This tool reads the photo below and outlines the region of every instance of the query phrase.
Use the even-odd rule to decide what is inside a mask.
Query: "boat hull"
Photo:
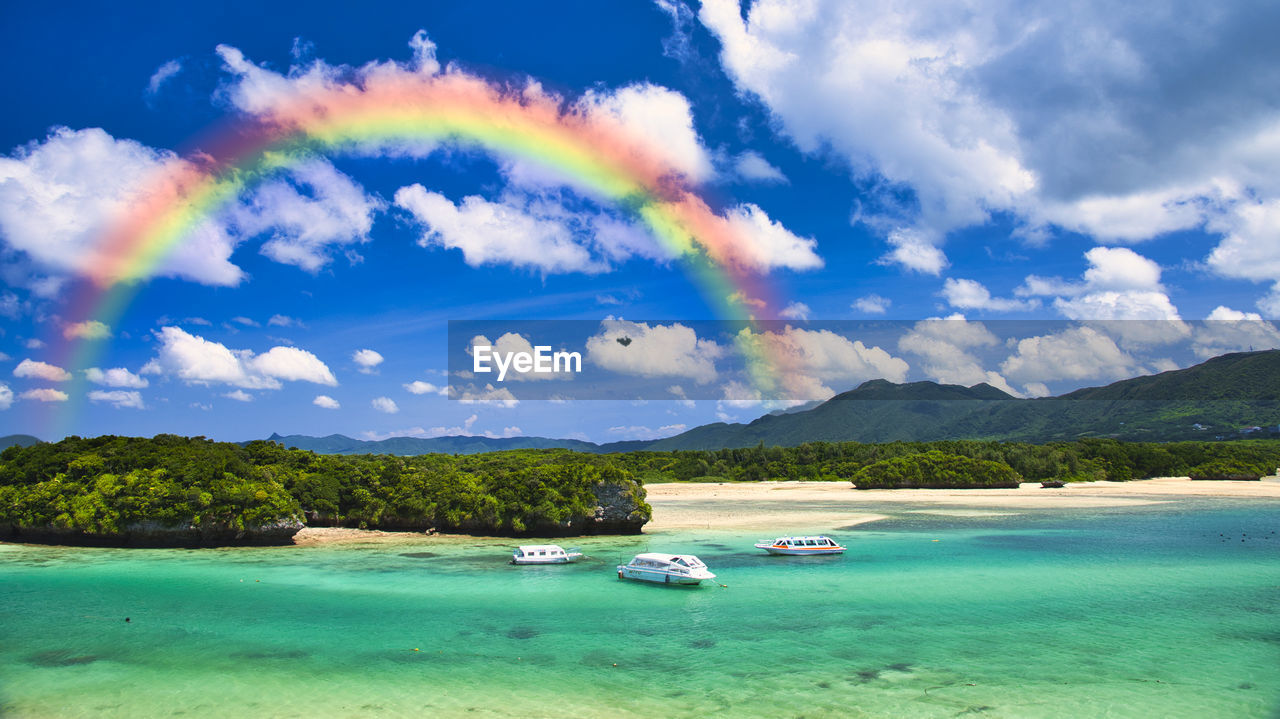
[[[772,545],[762,545],[758,544],[756,547],[774,555],[798,556],[819,555],[828,555],[841,554],[845,552],[847,548],[841,547],[814,547],[808,548],[786,547],[780,547]]]
[[[714,575],[708,572],[708,576],[688,576],[648,569],[636,568],[625,566],[618,566],[618,573],[619,579],[626,579],[663,584],[672,584],[686,586],[695,586],[708,579],[714,579]]]

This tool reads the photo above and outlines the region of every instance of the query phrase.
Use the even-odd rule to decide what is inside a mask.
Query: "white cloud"
[[[60,390],[45,388],[39,388],[22,392],[19,396],[20,399],[47,402],[66,402],[68,399],[68,395]]]
[[[229,320],[233,323],[248,327],[256,328],[260,328],[261,326],[257,321],[247,317],[241,316],[236,316]]]
[[[811,313],[811,308],[802,302],[792,302],[785,308],[778,313],[780,318],[798,320],[808,320]]]
[[[817,269],[823,266],[823,261],[816,251],[817,240],[797,236],[778,222],[771,219],[764,210],[752,203],[745,203],[727,210],[725,217],[728,226],[741,241],[735,248],[730,248],[729,257],[739,263],[758,271],[780,268],[799,270]]]
[[[237,389],[223,394],[224,397],[241,402],[251,402],[254,396],[242,390]]]
[[[872,294],[856,299],[850,307],[866,314],[885,314],[892,303],[889,299],[883,297],[877,294]]]
[[[999,346],[999,339],[982,323],[969,321],[959,314],[946,318],[932,318],[920,321],[898,340],[899,349],[915,354],[923,360],[921,367],[926,376],[940,383],[961,385],[970,387],[980,383],[988,384],[1017,397],[1020,393],[1012,388],[1000,373],[986,369],[971,350]]]
[[[1256,70],[1280,63],[1280,51],[1256,32],[1280,21],[1280,11],[1248,4],[1153,6],[1116,14],[1114,5],[1095,0],[1069,4],[874,0],[852,3],[837,0],[758,0],[745,11],[737,0],[706,0],[698,18],[720,40],[722,65],[742,94],[760,99],[782,132],[807,153],[833,155],[883,194],[884,212],[870,222],[877,230],[919,230],[916,242],[891,241],[890,259],[926,273],[940,264],[940,254],[920,254],[955,229],[984,223],[996,212],[1012,214],[1030,236],[1043,235],[1047,224],[1089,234],[1102,241],[1136,242],[1178,229],[1193,229],[1230,215],[1233,202],[1275,203],[1280,195],[1280,121],[1273,103],[1262,101],[1267,81]],[[1255,274],[1231,257],[1255,253],[1275,259],[1264,243],[1227,241],[1214,252],[1216,266]]]
[[[120,390],[105,391],[99,390],[93,390],[88,393],[88,397],[91,401],[108,403],[117,408],[128,408],[145,409],[140,393],[136,391]]]
[[[777,168],[769,163],[762,155],[754,151],[746,151],[734,157],[733,166],[734,172],[737,176],[746,180],[765,183],[787,183],[788,181],[784,174]]]
[[[364,374],[369,374],[374,372],[377,366],[384,362],[384,357],[379,353],[370,349],[360,349],[352,353],[352,360],[361,367],[358,371]]]
[[[1275,349],[1280,347],[1280,332],[1273,323],[1266,321],[1257,313],[1241,312],[1220,305],[1212,311],[1205,322],[1197,323],[1192,339],[1192,349],[1198,357],[1207,358],[1231,352]]]
[[[332,386],[338,385],[335,377],[326,365],[310,352],[294,347],[276,346],[266,352],[248,360],[248,365],[252,372],[265,376],[288,381],[303,381]]]
[[[641,83],[610,91],[589,90],[574,106],[579,112],[597,118],[610,118],[626,129],[632,135],[642,139],[646,150],[659,156],[671,167],[676,169],[695,182],[707,181],[713,174],[711,158],[701,141],[693,125],[692,109],[687,98],[671,89],[647,83]]]
[[[9,409],[12,405],[14,398],[14,392],[5,384],[0,382],[0,411]]]
[[[658,439],[681,433],[687,429],[687,424],[672,424],[659,427],[655,429],[645,426],[634,425],[628,426],[614,426],[607,429],[610,434],[618,435],[624,439]]]
[[[601,272],[607,267],[593,258],[587,250],[576,242],[570,228],[559,220],[534,216],[511,204],[489,201],[477,196],[467,196],[458,206],[440,193],[427,191],[421,184],[400,188],[395,195],[395,205],[411,213],[427,229],[418,242],[423,247],[437,246],[461,250],[468,265],[475,267],[499,263],[538,269],[545,273],[572,272]]]
[[[178,179],[195,168],[168,151],[155,150],[132,140],[114,138],[99,128],[76,130],[55,127],[46,139],[18,149],[13,156],[0,158],[0,234],[11,248],[25,253],[43,267],[56,272],[82,274],[110,281],[129,276],[134,269],[100,258],[93,248],[112,222],[140,203],[182,205],[186,200],[185,190]],[[244,273],[228,261],[237,241],[217,218],[202,222],[156,269],[155,274],[180,277],[207,284],[228,286],[238,284]],[[154,177],[164,177],[167,181],[155,184]],[[146,186],[146,196],[137,194]]]
[[[492,355],[509,356],[515,354],[535,354],[535,349],[530,340],[520,334],[508,332],[498,337],[495,342],[482,335],[477,335],[472,338],[466,350],[467,354],[473,356],[474,348],[478,346],[487,346],[492,348]],[[570,380],[574,378],[575,374],[571,367],[564,367],[559,372],[521,372],[510,366],[503,377],[503,381],[533,381]],[[485,376],[497,378],[499,372],[495,361],[491,360],[487,363],[491,371]],[[550,352],[571,351],[563,347],[554,347]]]
[[[28,349],[39,349],[45,346],[44,342],[36,338],[32,338],[27,340],[23,343],[23,346]]]
[[[1041,383],[1054,380],[1109,379],[1122,379],[1141,373],[1138,362],[1119,347],[1111,337],[1090,327],[1073,327],[1059,333],[1026,338],[1017,342],[1015,352],[1002,363],[1001,370],[1010,380],[1022,383]]]
[[[280,263],[294,265],[313,274],[330,262],[333,248],[368,242],[375,215],[385,209],[386,203],[380,199],[366,195],[362,187],[323,159],[314,159],[290,168],[287,179],[271,180],[256,188],[245,202],[238,206],[232,215],[236,228],[246,237],[270,233],[270,237],[261,247],[261,253]]]
[[[143,369],[144,373],[170,374],[189,384],[226,384],[245,389],[279,389],[282,381],[304,381],[332,386],[338,383],[329,368],[312,353],[297,348],[277,346],[258,356],[250,350],[232,350],[221,344],[188,333],[177,327],[168,326],[155,333],[160,345],[157,356]]]
[[[1280,318],[1280,282],[1277,282],[1272,288],[1269,294],[1264,297],[1257,302],[1257,307],[1265,312],[1269,317],[1276,318]]]
[[[1263,282],[1275,282],[1270,294],[1260,299],[1257,306],[1273,317],[1280,316],[1280,235],[1275,228],[1280,227],[1280,197],[1266,202],[1242,203],[1235,210],[1232,216],[1222,221],[1221,228],[1227,230],[1227,235],[1208,256],[1206,262],[1210,269],[1221,276]]]
[[[448,396],[448,386],[438,386],[428,382],[417,380],[403,385],[406,390],[412,394],[418,395],[429,394],[433,394],[441,396]]]
[[[1179,314],[1166,293],[1161,281],[1162,270],[1157,263],[1127,248],[1094,247],[1084,254],[1089,266],[1079,282],[1069,282],[1056,278],[1045,278],[1032,275],[1014,292],[1021,297],[1057,295],[1052,305],[1066,318],[1079,320],[1179,320]]]
[[[313,399],[313,404],[316,406],[327,409],[340,409],[340,403],[335,399],[326,395],[318,395]]]
[[[302,327],[302,322],[294,318],[279,314],[277,314],[270,317],[267,323],[270,326],[288,327],[295,326]]]
[[[892,231],[888,234],[887,240],[892,249],[880,259],[883,264],[898,264],[908,270],[936,276],[950,264],[945,255],[931,240],[927,239],[928,235],[917,230],[900,228]]]
[[[520,403],[506,387],[496,388],[491,384],[487,384],[482,388],[478,388],[473,385],[464,386],[454,385],[449,386],[449,397],[463,404],[478,404],[509,408],[516,407]]]
[[[113,368],[105,370],[96,367],[85,370],[86,378],[93,383],[111,387],[121,387],[137,389],[144,388],[149,385],[148,380],[131,372],[125,368]]]
[[[983,284],[974,280],[967,279],[947,278],[941,293],[951,307],[969,310],[987,310],[996,312],[1029,311],[1039,306],[1038,300],[1022,300],[994,298]]]
[[[91,320],[70,324],[63,329],[63,336],[67,339],[103,339],[111,336],[111,329],[105,324],[96,320]]]
[[[13,371],[14,377],[38,379],[49,381],[66,381],[71,379],[71,374],[64,369],[41,361],[36,361],[29,358],[22,360]]]
[[[668,325],[637,323],[624,320],[607,319],[601,322],[600,331],[586,341],[586,360],[595,366],[615,372],[646,377],[685,377],[703,385],[717,378],[716,360],[725,355],[726,349],[713,341],[699,338],[691,327],[677,323]],[[617,341],[629,338],[626,344]]]
[[[398,405],[390,398],[382,396],[374,399],[371,402],[372,407],[377,411],[389,414],[393,414],[399,411]]]
[[[895,382],[905,381],[909,364],[879,347],[869,347],[859,340],[852,340],[828,330],[809,330],[788,326],[782,332],[766,331],[756,333],[744,327],[735,338],[748,356],[760,356],[771,359],[779,386],[767,389],[770,399],[801,401],[829,398],[837,392],[829,384],[840,384],[840,392],[870,379],[883,378]]]
[[[152,97],[158,94],[163,85],[182,70],[182,63],[176,59],[165,62],[153,73],[148,82],[146,93],[147,97]]]

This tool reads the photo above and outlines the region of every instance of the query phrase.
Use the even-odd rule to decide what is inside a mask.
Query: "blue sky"
[[[723,341],[676,347],[677,333],[642,332],[717,317],[679,258],[665,253],[617,208],[533,167],[473,148],[392,146],[320,159],[256,185],[218,212],[140,286],[126,313],[98,341],[91,367],[68,367],[50,339],[72,333],[68,303],[83,279],[78,261],[149,170],[191,152],[210,126],[252,118],[259,105],[306,82],[360,83],[375,61],[394,72],[456,72],[514,89],[536,82],[565,105],[607,114],[671,150],[671,161],[725,217],[751,218],[746,240],[763,252],[757,272],[782,300],[784,327],[765,339],[803,359],[790,379],[794,400],[821,398],[871,378],[993,384],[1030,397],[1182,366],[1225,351],[1280,346],[1280,206],[1280,50],[1274,42],[1280,9],[1268,3],[1151,5],[1007,3],[781,2],[680,4],[658,3],[479,3],[368,8],[342,3],[262,4],[5,7],[0,35],[9,84],[0,135],[0,433],[148,435],[164,431],[238,441],[278,433],[355,435],[522,434],[607,441],[668,435],[712,420],[749,420],[763,411]],[[491,392],[486,403],[445,399],[448,320],[637,320],[650,365],[625,367],[698,399],[550,402]],[[860,336],[849,326],[817,322],[897,320],[897,336]]]

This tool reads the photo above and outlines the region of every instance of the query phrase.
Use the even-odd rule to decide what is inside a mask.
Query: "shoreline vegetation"
[[[654,531],[680,526],[679,513],[694,505],[692,521],[731,526],[745,513],[759,523],[748,504],[765,505],[778,524],[823,524],[821,502],[845,526],[879,518],[874,512],[851,513],[848,507],[865,502],[940,501],[963,494],[963,502],[995,507],[1098,499],[1149,502],[1153,485],[1169,495],[1280,497],[1276,483],[1229,481],[1272,474],[1280,463],[1280,441],[1133,443],[1092,439],[1042,445],[970,441],[877,444],[829,443],[707,451],[633,452],[604,455],[562,450],[516,450],[470,455],[320,455],[266,441],[238,444],[160,434],[151,439],[108,436],[10,448],[0,452],[0,540],[70,545],[143,546],[226,546],[260,544],[311,544],[408,533],[549,537]],[[1137,481],[1143,478],[1189,476],[1229,480],[1171,485],[1168,479]],[[1042,481],[1064,481],[1062,489],[1039,489]],[[1241,483],[1262,488],[1253,493],[1238,491]],[[655,518],[654,505],[674,515]],[[742,506],[711,506],[742,499]],[[728,521],[711,519],[727,511]]]

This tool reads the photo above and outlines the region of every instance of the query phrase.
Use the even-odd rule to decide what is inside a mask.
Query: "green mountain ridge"
[[[1104,386],[1080,389],[1055,398],[1019,399],[985,383],[969,387],[924,381],[899,384],[876,378],[821,403],[770,413],[744,424],[710,423],[668,438],[598,444],[579,440],[536,437],[495,438],[459,436],[428,438],[401,437],[378,441],[357,440],[338,434],[322,437],[272,435],[270,440],[323,454],[469,454],[510,449],[568,449],[592,453],[683,450],[709,450],[757,446],[795,446],[815,441],[881,443],[898,441],[919,442],[968,439],[1041,443],[1094,437],[1153,442],[1274,436],[1280,423],[1280,350],[1224,354],[1192,367],[1118,381]],[[1261,432],[1242,434],[1241,428],[1264,427]]]

